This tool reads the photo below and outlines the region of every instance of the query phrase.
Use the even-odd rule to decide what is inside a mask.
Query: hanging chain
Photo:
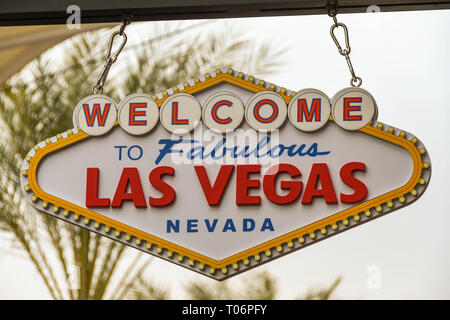
[[[107,77],[111,67],[116,61],[120,53],[124,47],[127,41],[127,36],[124,31],[127,25],[131,24],[131,16],[123,16],[122,21],[122,25],[120,28],[120,30],[115,32],[111,35],[108,48],[107,53],[105,60],[105,64],[96,84],[93,86],[92,90],[94,94],[98,94],[102,93],[104,84],[105,84]],[[122,37],[122,41],[119,47],[116,52],[112,54],[112,48],[116,37]]]
[[[330,29],[330,33],[333,40],[337,47],[340,54],[345,57],[351,74],[351,78],[350,83],[352,87],[360,87],[362,83],[362,79],[356,75],[352,65],[350,57],[351,47],[350,47],[348,31],[347,27],[343,22],[338,22],[336,17],[337,13],[337,6],[330,6],[328,9],[328,15],[333,18],[334,23]],[[342,27],[344,31],[345,39],[345,49],[342,48],[338,40],[335,35],[335,31],[338,27]]]

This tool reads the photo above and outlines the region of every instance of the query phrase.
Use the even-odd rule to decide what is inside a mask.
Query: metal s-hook
[[[345,57],[348,67],[352,77],[349,84],[353,87],[359,87],[362,83],[362,79],[356,75],[351,62],[350,55],[351,50],[349,38],[348,30],[347,26],[343,23],[337,21],[337,16],[338,11],[337,2],[332,5],[328,5],[328,15],[333,18],[334,23],[330,29],[330,34],[340,54]],[[344,32],[345,40],[345,48],[343,49],[337,38],[335,34],[336,29],[340,27],[343,28]]]
[[[132,15],[124,15],[122,18],[122,24],[120,30],[115,32],[111,35],[108,49],[106,59],[105,59],[107,62],[110,57],[111,59],[111,53],[115,38],[118,36],[122,36],[122,42],[119,47],[115,53],[112,57],[112,62],[114,63],[117,59],[118,56],[124,47],[127,41],[127,36],[125,32],[124,32],[127,25],[131,24],[131,19]]]
[[[340,22],[337,22],[331,26],[330,30],[330,34],[333,40],[337,47],[340,54],[344,56],[350,54],[351,50],[349,42],[348,30],[345,24],[344,24]],[[343,50],[334,32],[338,27],[342,27],[344,31],[345,39],[345,44],[346,48],[344,49]]]
[[[113,63],[115,63],[119,55],[125,46],[127,41],[127,36],[124,31],[127,25],[131,24],[131,19],[132,15],[124,15],[122,18],[122,25],[119,31],[113,33],[110,38],[106,56],[105,59],[105,64],[97,82],[92,89],[94,94],[99,94],[103,91],[103,87],[106,81],[108,74]],[[117,50],[112,54],[112,49],[116,36],[122,37],[122,41]]]
[[[118,56],[124,47],[127,41],[127,37],[125,33],[124,32],[120,33],[120,31],[116,31],[111,35],[108,49],[107,54],[105,60],[107,61],[110,59],[112,59],[112,63],[114,63],[117,59]],[[113,55],[111,56],[112,49],[114,42],[114,41],[117,36],[121,36],[122,37],[122,41],[119,47]]]

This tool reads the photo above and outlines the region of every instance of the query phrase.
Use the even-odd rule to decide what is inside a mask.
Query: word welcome
[[[160,121],[167,130],[175,134],[185,134],[191,131],[203,120],[204,124],[211,130],[222,133],[234,130],[240,125],[244,118],[250,127],[257,130],[273,131],[281,126],[287,118],[298,130],[307,132],[316,131],[325,125],[332,115],[336,124],[347,130],[357,130],[368,124],[374,118],[376,105],[370,94],[365,90],[358,88],[352,88],[339,93],[332,103],[322,91],[314,89],[307,89],[299,91],[295,96],[289,98],[289,102],[275,91],[263,91],[256,93],[245,102],[236,94],[226,91],[214,92],[202,106],[193,95],[182,93],[177,93],[167,97],[162,103],[160,107],[152,97],[144,94],[134,94],[125,98],[117,107],[115,102],[109,97],[102,95],[92,95],[80,101],[74,112],[77,126],[83,131],[91,135],[101,135],[107,133],[115,124],[117,119],[120,126],[127,132],[134,135],[140,135],[148,133]]]

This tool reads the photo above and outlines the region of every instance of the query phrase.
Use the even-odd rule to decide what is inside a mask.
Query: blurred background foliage
[[[191,283],[187,286],[185,291],[187,292],[190,299],[211,300],[234,300],[239,299],[262,300],[273,300],[279,298],[279,290],[277,284],[277,280],[270,274],[266,271],[261,271],[250,276],[242,277],[241,284],[238,288],[233,287],[226,281],[222,282],[218,282],[211,286],[204,283]],[[334,293],[342,278],[338,278],[328,287],[309,289],[305,296],[299,296],[295,299],[314,300],[328,300],[333,298]]]
[[[55,52],[51,51],[42,55],[25,68],[32,72],[27,75],[20,73],[0,87],[0,171],[0,230],[11,244],[11,251],[23,253],[31,260],[53,299],[167,299],[171,297],[169,289],[144,278],[144,271],[151,267],[151,257],[104,237],[46,215],[32,208],[23,197],[19,180],[20,168],[26,154],[37,143],[72,127],[72,112],[78,101],[90,94],[102,67],[110,30],[100,30],[71,38],[64,50],[61,65],[55,67]],[[269,40],[260,44],[247,35],[239,26],[232,27],[224,24],[205,33],[201,27],[196,32],[184,33],[187,29],[181,25],[173,31],[161,24],[157,24],[149,33],[155,36],[132,47],[127,47],[113,67],[103,93],[118,101],[129,94],[139,92],[154,94],[221,66],[229,66],[238,70],[259,76],[278,70],[282,65],[288,50],[279,48]],[[185,291],[188,298],[197,299],[276,299],[278,291],[275,278],[265,272],[260,272],[251,277],[241,276],[246,289],[242,291],[233,290],[226,281],[212,286],[204,283],[192,283],[186,286]],[[304,299],[329,299],[339,281],[339,279],[328,288],[312,291]]]

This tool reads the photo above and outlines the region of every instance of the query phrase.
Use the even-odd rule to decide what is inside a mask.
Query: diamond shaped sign
[[[91,96],[81,101],[74,113],[74,128],[38,143],[28,154],[22,168],[21,182],[26,196],[34,207],[48,214],[218,280],[222,280],[382,216],[412,203],[425,191],[431,175],[430,161],[424,145],[412,134],[377,121],[377,107],[371,95],[363,89],[348,88],[338,92],[331,100],[320,90],[306,89],[294,92],[227,68],[221,68],[151,97],[143,94],[130,95],[117,105],[107,96]]]

